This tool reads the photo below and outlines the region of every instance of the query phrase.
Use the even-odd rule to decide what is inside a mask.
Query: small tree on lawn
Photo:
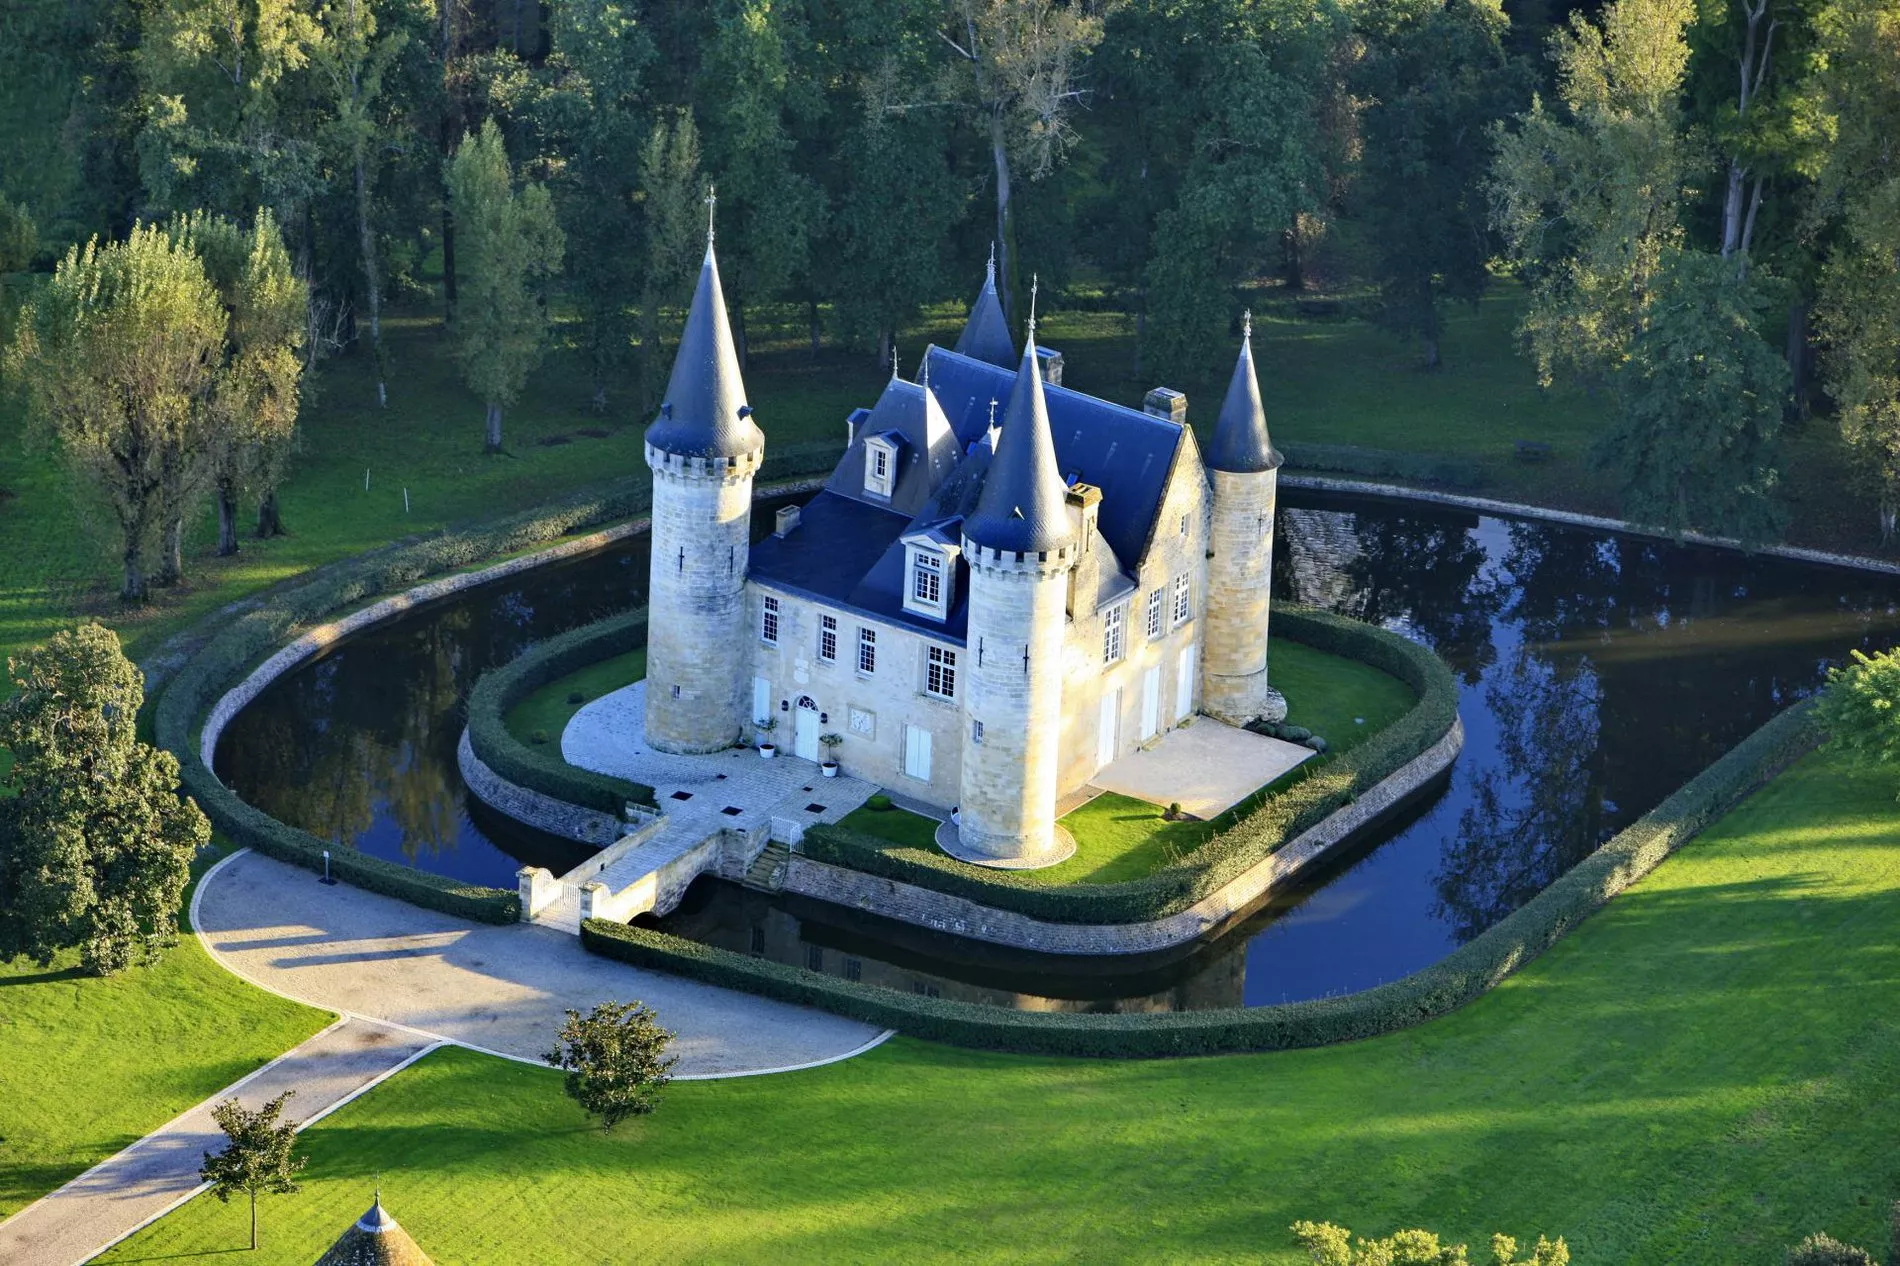
[[[1787,1266],[1879,1266],[1879,1262],[1863,1249],[1840,1242],[1822,1232],[1808,1237],[1788,1251],[1786,1257]]]
[[[1900,761],[1900,652],[1888,651],[1871,657],[1856,649],[1851,652],[1855,663],[1845,668],[1830,669],[1828,686],[1816,705],[1816,719],[1833,744],[1866,763],[1890,765]]]
[[[294,1123],[279,1121],[285,1104],[294,1091],[287,1091],[250,1112],[235,1098],[224,1100],[212,1108],[213,1117],[228,1140],[221,1153],[205,1153],[200,1175],[220,1201],[228,1203],[234,1195],[248,1196],[250,1207],[250,1249],[257,1249],[257,1198],[260,1193],[291,1194],[300,1189],[295,1177],[305,1166],[306,1158],[292,1154],[296,1136]]]
[[[1464,1244],[1443,1245],[1436,1234],[1425,1230],[1403,1230],[1383,1239],[1360,1239],[1355,1247],[1351,1231],[1334,1224],[1303,1221],[1293,1224],[1291,1229],[1316,1266],[1469,1266],[1468,1250]],[[1562,1238],[1553,1243],[1540,1236],[1529,1257],[1519,1259],[1514,1238],[1500,1234],[1492,1236],[1490,1266],[1568,1266],[1570,1256]]]
[[[499,131],[492,120],[459,147],[449,165],[448,180],[457,236],[458,282],[454,335],[464,381],[486,404],[486,452],[500,452],[502,410],[517,397],[545,351],[548,321],[545,303],[535,284],[559,270],[564,241],[545,187],[530,183],[516,190]]]
[[[675,1035],[657,1024],[654,1011],[637,1001],[624,1004],[609,1001],[598,1005],[586,1016],[571,1008],[558,1035],[558,1046],[543,1057],[552,1066],[566,1070],[565,1090],[585,1111],[600,1118],[603,1130],[609,1130],[628,1116],[652,1113],[678,1059],[665,1054]]]
[[[100,625],[83,625],[8,660],[15,693],[0,706],[0,747],[12,752],[15,764],[0,782],[0,963],[21,954],[46,967],[60,950],[79,948],[82,966],[96,974],[107,975],[137,961],[150,961],[176,940],[178,912],[193,856],[209,840],[210,826],[194,802],[177,796],[179,767],[175,756],[138,741],[134,725],[144,697],[140,672],[122,654],[116,634]]]

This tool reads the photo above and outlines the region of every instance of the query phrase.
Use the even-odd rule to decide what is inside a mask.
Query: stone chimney
[[[1064,361],[1062,353],[1049,347],[1037,345],[1036,352],[1045,385],[1062,385],[1062,380]]]
[[[1071,619],[1093,615],[1095,598],[1099,589],[1103,547],[1096,534],[1102,493],[1098,487],[1078,482],[1067,487],[1065,503],[1076,530],[1078,545],[1077,562],[1070,574],[1067,608]]]
[[[788,537],[799,525],[801,520],[801,507],[797,505],[781,507],[776,514],[775,535],[780,538]]]
[[[1187,398],[1183,393],[1169,388],[1158,387],[1148,392],[1144,400],[1143,412],[1184,426],[1187,420]]]

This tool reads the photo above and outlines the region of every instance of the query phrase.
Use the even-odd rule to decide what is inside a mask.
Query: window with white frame
[[[1146,635],[1150,640],[1160,638],[1164,631],[1164,614],[1165,596],[1163,588],[1158,587],[1147,594],[1146,609]]]
[[[865,465],[865,488],[868,493],[889,497],[893,490],[896,460],[895,449],[888,440],[882,437],[872,437],[866,440]]]
[[[876,665],[876,633],[874,629],[860,626],[858,634],[857,672],[864,674],[874,674]]]
[[[982,720],[972,720],[971,737],[972,743],[978,745],[982,744],[984,736],[984,726]]]
[[[837,658],[838,622],[836,617],[831,615],[821,615],[817,653],[820,661],[834,664]]]
[[[1186,576],[1176,577],[1173,583],[1173,604],[1172,622],[1176,627],[1190,619],[1190,579]]]
[[[1127,608],[1125,604],[1118,604],[1107,611],[1104,627],[1104,664],[1113,664],[1124,658],[1126,651],[1126,622]]]
[[[916,601],[935,607],[942,603],[943,560],[939,554],[919,550],[914,555],[912,577],[912,596]]]
[[[764,642],[775,645],[779,642],[780,618],[780,601],[776,596],[764,596],[760,635]]]
[[[928,694],[945,699],[955,698],[956,652],[937,646],[930,646],[928,650],[925,688]]]

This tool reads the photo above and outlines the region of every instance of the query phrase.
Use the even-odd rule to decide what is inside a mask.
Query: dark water
[[[1153,1010],[1271,1003],[1360,989],[1423,967],[1501,918],[1788,703],[1812,690],[1851,647],[1880,649],[1900,639],[1900,582],[1855,572],[1420,506],[1290,492],[1282,499],[1278,591],[1414,635],[1442,653],[1460,676],[1466,747],[1443,790],[1303,889],[1284,893],[1218,940],[1152,959],[1103,962],[1008,953],[820,904],[702,880],[661,927],[699,940],[908,990],[1032,1008]],[[633,602],[646,574],[646,539],[638,538],[589,558],[546,568],[426,609],[347,641],[273,685],[231,724],[218,747],[218,771],[253,803],[318,835],[442,873],[506,887],[527,861],[563,871],[588,850],[471,812],[454,765],[464,694],[481,672],[536,640]]]

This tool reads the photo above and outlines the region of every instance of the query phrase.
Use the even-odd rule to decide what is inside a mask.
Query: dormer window
[[[945,527],[940,524],[920,531],[913,531],[902,538],[905,549],[905,567],[902,584],[902,605],[907,612],[939,621],[948,620],[956,582],[954,567],[959,550]]]
[[[934,607],[940,606],[942,601],[942,577],[943,565],[941,556],[919,550],[915,558],[912,573],[912,597],[918,604]]]
[[[889,438],[880,435],[868,437],[865,442],[865,491],[870,494],[887,498],[892,495],[897,467],[897,455],[896,448]]]

